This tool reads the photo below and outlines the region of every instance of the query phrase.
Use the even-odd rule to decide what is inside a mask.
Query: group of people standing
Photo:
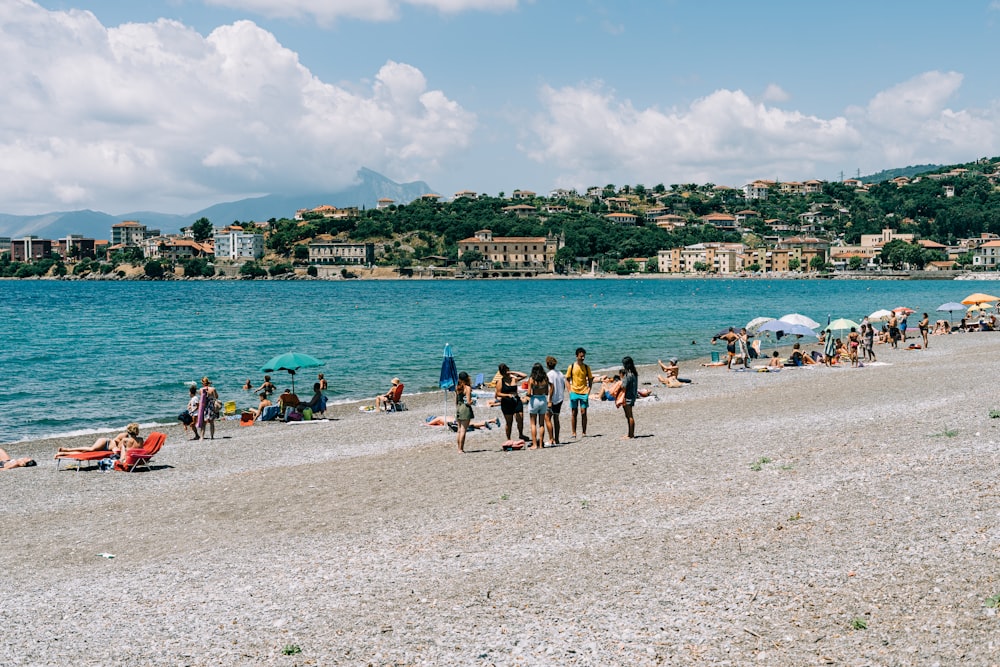
[[[585,363],[586,351],[582,347],[577,349],[574,361],[563,374],[557,368],[558,360],[552,356],[547,356],[544,365],[535,362],[529,374],[513,371],[504,363],[498,364],[498,374],[494,382],[494,395],[504,417],[506,438],[510,442],[513,427],[516,423],[519,439],[524,440],[524,407],[526,401],[529,418],[531,449],[540,449],[546,447],[546,434],[549,442],[556,445],[560,444],[560,412],[568,394],[571,414],[571,438],[577,438],[578,426],[584,438],[587,434],[587,411],[595,377],[589,366]],[[638,373],[631,357],[624,357],[619,380],[614,390],[617,405],[624,410],[628,430],[625,438],[635,438],[633,409],[638,393]],[[468,373],[460,372],[456,392],[456,418],[458,426],[458,451],[464,452],[466,434],[474,414],[471,382]],[[526,394],[522,397],[519,388],[523,383]]]
[[[190,427],[193,431],[192,441],[204,438],[207,430],[210,439],[214,439],[215,427],[215,422],[221,414],[222,406],[218,393],[208,377],[202,377],[200,388],[193,384],[189,387],[189,400],[186,410],[177,417],[183,423],[185,430]]]

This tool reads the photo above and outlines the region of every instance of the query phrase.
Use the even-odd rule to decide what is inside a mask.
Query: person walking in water
[[[592,388],[594,376],[590,368],[585,362],[586,352],[584,348],[580,347],[576,349],[576,359],[566,371],[565,376],[569,386],[570,394],[571,422],[571,434],[572,438],[577,438],[577,415],[579,411],[582,434],[585,438],[587,434],[587,410],[589,406],[589,396]]]

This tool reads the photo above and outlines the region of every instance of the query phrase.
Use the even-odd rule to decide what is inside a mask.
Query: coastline
[[[990,361],[1000,350],[1000,338],[980,333],[933,337],[928,351],[876,349],[882,364],[859,369],[788,369],[778,373],[739,373],[682,363],[693,386],[655,390],[660,400],[641,402],[635,408],[638,439],[623,443],[624,419],[610,404],[592,406],[588,438],[541,452],[500,453],[498,430],[470,433],[467,455],[455,453],[453,432],[421,426],[424,417],[446,408],[442,394],[407,397],[408,412],[384,415],[360,413],[354,404],[333,406],[328,422],[243,428],[227,421],[213,442],[187,442],[174,425],[151,473],[51,470],[54,447],[84,438],[33,441],[12,446],[11,455],[35,455],[40,467],[3,472],[7,547],[0,555],[5,645],[0,656],[13,664],[286,664],[310,660],[320,664],[645,664],[713,662],[779,664],[849,663],[919,664],[993,661],[997,618],[985,601],[1000,591],[995,569],[1000,530],[995,504],[998,466]],[[302,648],[294,659],[281,655],[288,645]],[[648,366],[640,369],[642,382],[653,379]],[[477,419],[495,414],[477,406]]]

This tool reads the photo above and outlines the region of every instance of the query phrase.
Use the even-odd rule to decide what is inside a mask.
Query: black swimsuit
[[[513,394],[516,396],[502,396],[500,401],[501,405],[501,410],[504,415],[511,415],[519,412],[523,412],[523,406],[519,396],[517,396],[517,385],[506,384],[502,379],[500,388],[502,394]]]

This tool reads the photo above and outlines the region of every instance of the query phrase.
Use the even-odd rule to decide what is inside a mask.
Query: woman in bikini
[[[858,366],[858,351],[861,341],[861,337],[855,327],[851,327],[850,332],[848,336],[849,356],[852,366]]]
[[[553,387],[549,381],[544,367],[539,363],[535,363],[532,368],[528,385],[530,427],[532,442],[531,449],[537,449],[544,448],[545,428],[545,416],[550,406]]]

